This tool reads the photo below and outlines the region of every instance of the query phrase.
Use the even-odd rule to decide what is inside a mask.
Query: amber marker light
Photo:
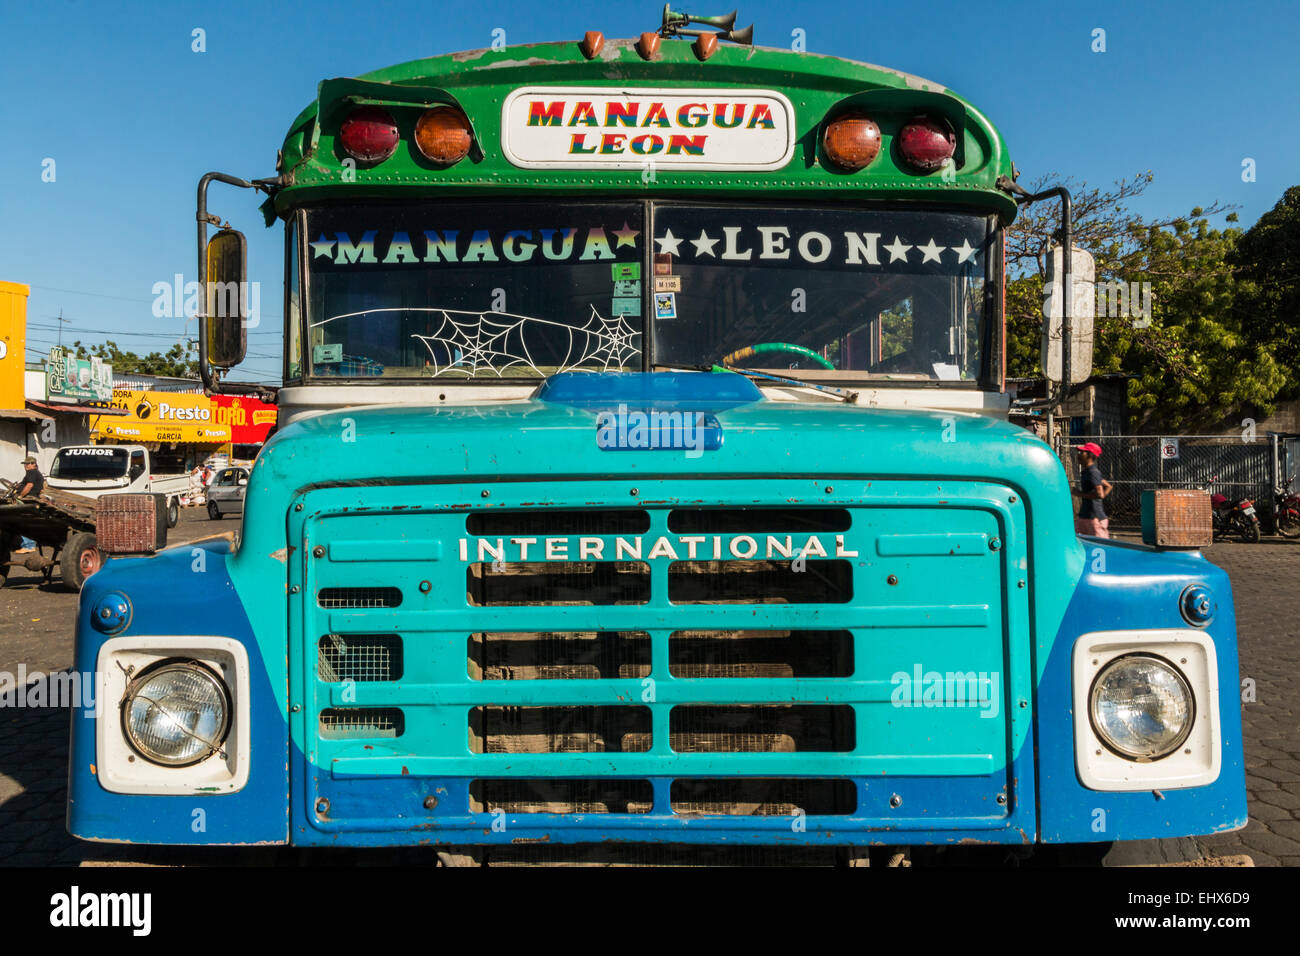
[[[708,33],[701,33],[697,38],[692,45],[693,52],[700,61],[704,61],[710,58],[718,48],[718,40],[716,35]]]
[[[469,152],[472,142],[472,136],[467,118],[461,110],[453,106],[443,105],[426,110],[420,117],[415,128],[414,140],[419,152],[430,161],[442,166],[449,166],[464,158]]]
[[[660,36],[656,33],[647,32],[641,34],[635,48],[640,56],[646,60],[651,60],[655,59],[658,53],[660,42]]]
[[[587,31],[579,45],[581,52],[586,59],[593,59],[599,54],[603,47],[605,40],[603,34],[599,31]]]
[[[881,134],[878,125],[864,114],[858,112],[844,113],[826,125],[823,134],[823,149],[827,157],[834,166],[845,171],[856,172],[868,166],[880,152]]]

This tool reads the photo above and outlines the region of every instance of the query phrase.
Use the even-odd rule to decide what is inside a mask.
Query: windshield
[[[984,344],[985,266],[996,234],[988,217],[927,211],[708,207],[670,206],[655,209],[655,362],[670,365],[724,364],[786,373],[799,369],[799,377],[973,380],[980,378]]]
[[[128,453],[126,448],[99,446],[61,448],[54,459],[50,473],[51,478],[69,480],[104,480],[124,477],[127,471]]]
[[[327,207],[306,212],[307,332],[305,356],[310,375],[358,378],[537,378],[567,370],[613,371],[723,364],[803,378],[967,382],[990,379],[996,225],[993,216],[909,208],[830,208],[672,203],[478,203]]]
[[[307,220],[309,285],[308,354],[312,375],[357,377],[534,378],[572,369],[611,371],[641,369],[642,313],[643,204],[495,204],[335,207],[310,213]]]

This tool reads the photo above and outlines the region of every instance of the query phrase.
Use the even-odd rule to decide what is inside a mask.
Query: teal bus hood
[[[873,409],[849,404],[760,401],[713,411],[725,439],[717,450],[689,458],[681,448],[649,448],[615,455],[597,445],[598,417],[605,411],[617,413],[620,403],[633,413],[647,406],[633,402],[574,405],[532,400],[477,405],[350,408],[301,420],[282,429],[260,455],[249,492],[250,499],[324,484],[537,477],[584,478],[613,474],[810,476],[856,475],[877,477],[992,480],[1023,489],[1045,531],[1073,536],[1067,479],[1059,461],[1045,444],[1022,428],[974,414]]]

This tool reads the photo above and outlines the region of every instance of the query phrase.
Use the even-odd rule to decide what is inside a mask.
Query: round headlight
[[[128,741],[135,751],[152,762],[171,767],[183,767],[202,761],[220,748],[229,730],[231,708],[229,694],[222,680],[204,665],[191,661],[165,661],[141,674],[128,689],[122,708],[123,726]]]
[[[1121,756],[1134,760],[1152,760],[1168,755],[1179,748],[1190,733],[1194,719],[1194,698],[1187,681],[1175,666],[1164,659],[1149,655],[1135,654],[1120,657],[1106,665],[1095,679],[1090,692],[1090,717],[1094,730],[1105,745]]]

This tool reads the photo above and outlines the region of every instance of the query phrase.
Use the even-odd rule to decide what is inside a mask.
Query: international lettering
[[[637,536],[533,536],[461,538],[459,542],[459,559],[463,562],[601,561],[648,560],[662,558],[673,560],[774,560],[848,558],[859,558],[859,552],[847,545],[843,534],[834,535],[832,540],[823,540],[823,535],[663,535],[655,537]]]

